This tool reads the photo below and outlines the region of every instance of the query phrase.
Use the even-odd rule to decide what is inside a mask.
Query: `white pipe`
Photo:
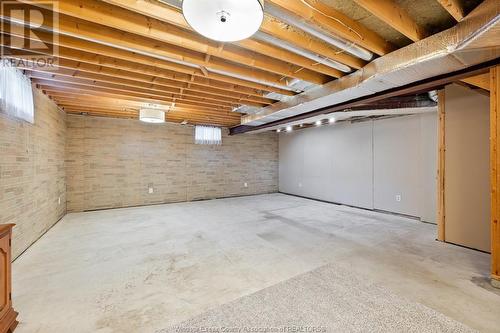
[[[302,22],[300,18],[293,14],[290,14],[272,4],[267,1],[265,8],[265,12],[277,18],[290,25],[300,29],[309,34],[341,49],[355,56],[364,60],[369,61],[373,58],[373,53],[339,37],[333,37],[329,34],[324,32],[318,28],[312,26]]]
[[[284,49],[302,56],[312,60],[318,63],[341,71],[347,73],[351,73],[351,68],[339,62],[326,58],[305,50],[301,48],[296,47],[289,43],[267,34],[259,31],[253,37],[260,40],[277,46]]]

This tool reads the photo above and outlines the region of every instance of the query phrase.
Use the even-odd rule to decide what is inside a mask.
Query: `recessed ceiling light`
[[[317,125],[315,126],[321,126],[322,125],[322,121],[321,120],[317,120],[315,124]]]
[[[258,31],[263,21],[264,15],[263,0],[183,0],[182,7],[184,16],[189,25],[197,32],[206,37],[217,41],[228,42],[232,42],[242,40],[250,37]]]
[[[333,117],[329,119],[329,123],[332,124],[336,122],[336,119]]]
[[[281,132],[281,129],[277,129],[276,132],[279,133]]]
[[[292,126],[287,126],[286,130],[287,132],[291,132],[292,130]]]
[[[141,108],[139,117],[140,121],[148,123],[164,123],[165,121],[165,112],[161,110],[155,109],[142,109]]]

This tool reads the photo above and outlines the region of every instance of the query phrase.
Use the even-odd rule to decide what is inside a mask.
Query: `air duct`
[[[330,33],[322,31],[320,28],[305,23],[297,16],[291,13],[285,11],[269,2],[266,2],[265,12],[277,18],[284,22],[301,30],[325,42],[341,49],[357,57],[367,61],[371,60],[373,57],[373,53],[342,38],[337,36],[333,37]]]
[[[352,68],[336,61],[322,57],[318,55],[303,49],[297,47],[289,43],[277,38],[262,32],[257,32],[253,37],[257,39],[284,49],[302,56],[312,60],[318,63],[341,71],[345,73],[350,73]]]
[[[452,28],[424,39],[379,58],[373,61],[360,70],[324,85],[315,87],[301,94],[286,98],[281,101],[264,108],[256,113],[242,118],[242,125],[256,126],[323,108],[340,104],[345,102],[441,75],[457,71],[497,59],[500,55],[499,37],[500,19],[498,0],[486,0],[460,22]]]

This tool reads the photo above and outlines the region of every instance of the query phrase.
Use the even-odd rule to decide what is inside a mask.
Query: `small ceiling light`
[[[292,130],[292,126],[287,126],[286,130],[287,132],[291,132]]]
[[[184,16],[189,25],[197,32],[202,35],[213,40],[224,42],[232,42],[242,40],[250,37],[258,31],[263,21],[264,15],[263,0],[183,0],[182,4],[182,8]]]
[[[276,132],[279,133],[281,132],[281,129],[277,129]]]
[[[315,124],[317,125],[315,126],[321,126],[322,125],[322,121],[321,120],[317,120]]]
[[[332,124],[336,122],[336,119],[333,117],[329,119],[329,123]]]
[[[302,124],[298,125],[302,128],[304,125]]]
[[[165,121],[165,112],[161,110],[155,109],[141,109],[140,111],[140,115],[139,117],[140,121],[150,123],[164,123]]]

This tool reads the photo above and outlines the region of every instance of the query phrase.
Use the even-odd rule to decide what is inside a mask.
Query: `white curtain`
[[[0,111],[31,123],[34,123],[34,106],[32,86],[30,80],[22,74],[23,73],[5,61],[0,61]]]
[[[218,145],[222,144],[222,133],[221,128],[216,127],[204,126],[195,126],[195,143],[197,144]]]

